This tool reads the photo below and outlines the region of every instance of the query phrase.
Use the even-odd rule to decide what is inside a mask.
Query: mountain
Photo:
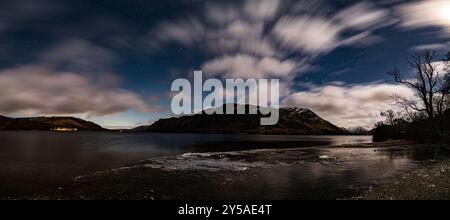
[[[211,115],[203,114],[198,114],[166,119],[160,119],[153,124],[148,126],[135,127],[134,131],[164,132],[187,133],[213,133],[236,134],[264,134],[297,135],[334,135],[349,134],[346,130],[338,127],[323,119],[310,110],[293,107],[280,108],[280,117],[277,125],[269,126],[260,126],[260,119],[262,115],[258,114],[253,115],[249,114],[240,115],[236,114],[215,114]]]
[[[359,127],[354,127],[346,129],[352,134],[357,135],[365,135],[370,134],[370,131],[363,127],[357,126]]]
[[[53,130],[66,131],[100,131],[105,129],[95,123],[72,117],[39,117],[17,118],[11,118],[3,116],[0,116],[0,130],[32,130],[49,131]]]

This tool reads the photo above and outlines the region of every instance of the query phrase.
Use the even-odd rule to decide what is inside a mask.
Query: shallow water
[[[47,132],[0,132],[0,196],[6,196],[16,193],[28,194],[37,191],[43,191],[56,188],[77,176],[103,170],[126,166],[145,159],[166,156],[180,155],[195,152],[217,152],[272,148],[298,148],[316,146],[371,143],[372,136],[279,136],[183,134],[141,133],[95,132],[75,132],[69,133]],[[349,175],[353,178],[364,180],[390,174],[390,170],[408,169],[413,166],[418,159],[413,153],[374,151],[374,149],[353,148],[324,148],[313,152],[322,160],[317,163],[306,163],[300,166],[304,169],[302,173],[309,173],[311,178],[335,180],[334,176]],[[280,181],[289,185],[297,182],[298,175],[292,175],[288,167],[282,172],[267,176],[269,185],[275,182],[275,186],[280,186]],[[339,164],[333,164],[331,159],[340,159]],[[320,185],[327,184],[336,184],[335,182],[323,181]],[[300,172],[297,167],[294,172]],[[293,161],[300,159],[296,156]]]
[[[392,142],[387,144],[332,147],[325,146],[288,149],[270,149],[239,151],[196,153],[188,153],[176,156],[160,157],[144,160],[130,167],[85,176],[79,179],[77,190],[68,190],[68,192],[79,192],[71,196],[75,198],[84,195],[88,195],[92,198],[110,198],[112,192],[117,192],[113,198],[130,198],[139,199],[151,197],[158,199],[190,199],[194,200],[213,199],[242,200],[289,199],[340,199],[359,198],[363,192],[375,185],[382,183],[391,183],[411,171],[429,163],[429,159],[442,159],[443,154],[434,154],[436,149],[427,147],[418,147],[404,146],[405,142]],[[133,180],[133,188],[128,187],[130,180]],[[153,193],[148,194],[149,190]]]
[[[241,135],[177,134],[142,133],[96,132],[75,132],[69,133],[47,132],[0,132],[0,176],[17,174],[21,177],[32,177],[38,175],[42,177],[65,178],[83,174],[82,173],[124,166],[141,160],[154,157],[176,155],[192,152],[227,151],[260,148],[295,147],[357,143],[366,143],[371,142],[371,136],[265,136]]]

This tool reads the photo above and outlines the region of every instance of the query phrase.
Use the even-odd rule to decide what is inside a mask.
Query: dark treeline
[[[437,142],[450,143],[450,52],[442,56],[433,51],[426,50],[421,53],[413,54],[406,60],[415,75],[405,74],[396,68],[389,73],[395,82],[406,86],[410,88],[415,92],[415,96],[410,98],[400,97],[394,97],[397,104],[403,110],[399,111],[389,110],[380,114],[386,118],[386,120],[377,124],[374,134],[374,141],[382,141],[392,139],[412,139],[423,142]]]

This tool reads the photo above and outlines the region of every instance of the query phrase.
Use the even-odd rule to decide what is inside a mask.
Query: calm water
[[[8,183],[14,184],[23,182],[41,184],[57,183],[69,180],[76,176],[96,171],[120,167],[134,163],[144,159],[161,156],[177,155],[189,152],[225,151],[259,148],[294,147],[322,145],[357,143],[364,143],[371,142],[371,137],[367,136],[267,136],[233,135],[178,134],[140,133],[100,132],[80,132],[68,133],[46,132],[0,132],[0,177],[1,181],[0,186],[4,190]]]
[[[103,132],[78,132],[68,133],[46,132],[0,132],[0,198],[32,198],[36,195],[52,195],[71,181],[73,177],[100,171],[134,164],[141,160],[163,156],[178,155],[190,152],[217,152],[264,148],[285,148],[368,143],[372,142],[372,136],[270,136],[236,135],[178,134]],[[320,147],[322,148],[307,148],[302,151],[288,153],[280,161],[291,160],[296,162],[296,166],[281,166],[275,169],[259,170],[257,183],[242,186],[245,192],[254,191],[254,198],[260,198],[262,194],[271,199],[296,198],[327,198],[338,192],[345,192],[354,186],[363,185],[385,180],[397,173],[407,171],[416,167],[420,162],[434,157],[434,152],[419,152],[415,150],[406,150],[344,147],[338,148]],[[241,191],[235,189],[222,194],[217,194],[218,198],[227,198],[236,195],[229,198],[240,198]],[[262,155],[263,160],[279,161],[273,157],[280,154]],[[303,161],[304,153],[318,159]],[[188,164],[174,164],[181,167],[197,164],[193,161]]]
[[[107,169],[116,168],[132,164],[145,159],[162,156],[178,155],[190,152],[201,152],[230,151],[259,148],[282,148],[367,143],[372,143],[372,136],[270,136],[234,135],[177,134],[143,133],[97,132],[78,132],[68,133],[46,132],[0,132],[0,184],[0,197],[19,194],[25,195],[40,190],[54,189],[77,176]],[[372,169],[365,166],[368,161],[376,161],[373,163],[382,163],[383,169],[395,168],[404,164],[408,164],[414,160],[411,155],[376,153],[372,150],[362,149],[340,151],[331,148],[329,154],[342,154],[339,158],[346,158],[350,161],[356,155],[369,158],[349,162],[349,166],[360,167],[364,165],[363,169]],[[317,169],[325,169],[324,173],[334,174],[344,168],[338,167],[333,172],[332,167],[319,164],[304,170],[316,170],[310,173],[317,173]],[[280,177],[277,181],[285,179]]]

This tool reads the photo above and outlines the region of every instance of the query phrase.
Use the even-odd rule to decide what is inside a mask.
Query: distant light
[[[53,131],[68,132],[76,131],[79,129],[75,128],[71,128],[57,127],[58,128],[54,128],[50,129]]]

